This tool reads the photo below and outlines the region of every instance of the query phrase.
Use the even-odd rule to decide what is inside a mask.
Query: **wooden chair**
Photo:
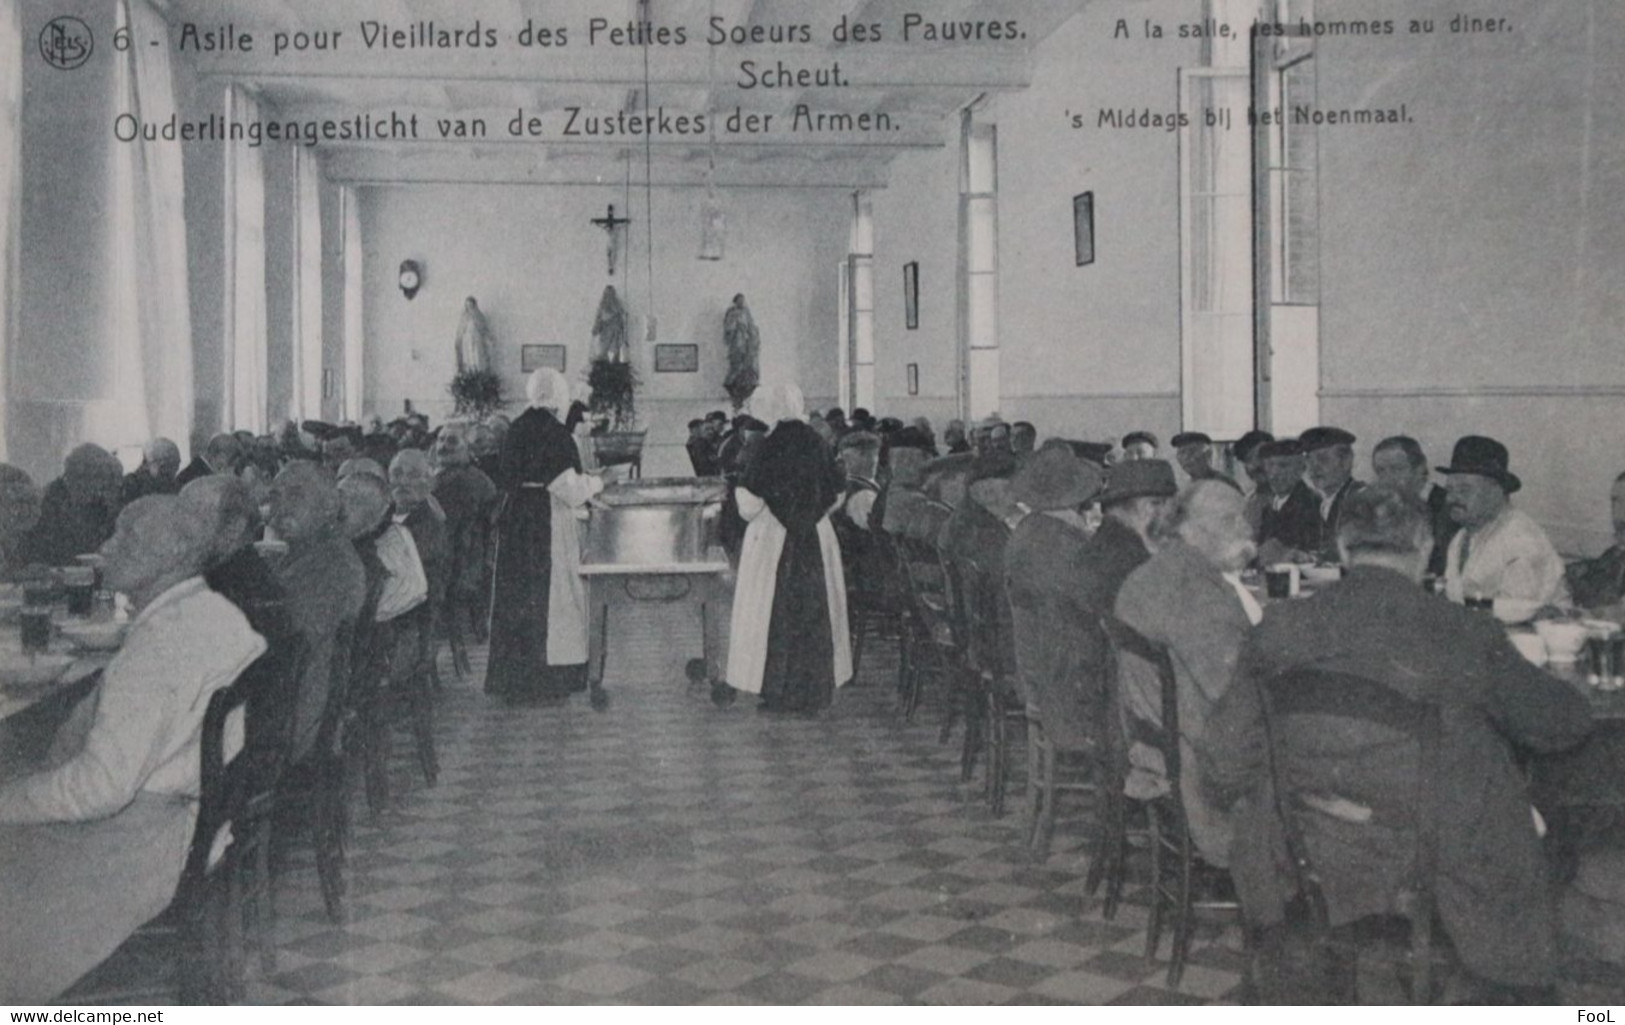
[[[974,626],[969,589],[972,578],[964,564],[951,559],[938,548],[938,557],[947,586],[949,609],[948,619],[957,656],[951,672],[956,700],[951,699],[938,742],[946,743],[958,721],[963,717],[965,730],[961,750],[961,782],[969,782],[973,777],[977,760],[985,743],[987,694],[987,683],[971,660]]]
[[[1438,978],[1456,969],[1455,955],[1439,934],[1436,911],[1438,772],[1441,717],[1438,705],[1410,699],[1377,682],[1349,674],[1318,670],[1291,670],[1267,679],[1261,689],[1269,744],[1271,783],[1298,889],[1312,917],[1317,944],[1337,963],[1354,967],[1362,958],[1398,969],[1414,1004],[1428,1004],[1436,998]],[[1411,856],[1389,914],[1333,927],[1330,923],[1321,870],[1316,866],[1306,837],[1317,817],[1328,815],[1328,798],[1348,797],[1313,791],[1307,782],[1293,774],[1292,765],[1325,750],[1327,736],[1355,736],[1388,764],[1414,760],[1416,771],[1409,816],[1396,815],[1392,822],[1411,836]],[[1358,972],[1351,973],[1348,999],[1358,1001]]]
[[[236,713],[247,734],[250,700],[267,685],[267,674],[285,671],[281,664],[261,658],[232,684],[210,695],[200,733],[200,781],[196,823],[176,892],[167,910],[137,931],[115,954],[68,990],[63,998],[73,1002],[102,1004],[153,1003],[177,997],[183,1004],[221,1004],[241,1002],[245,991],[246,939],[262,942],[266,918],[261,906],[270,900],[267,874],[270,820],[265,815],[286,748],[244,745],[227,755],[228,723]],[[141,948],[157,946],[168,952],[156,966],[141,956]]]
[[[289,766],[277,789],[278,814],[301,812],[308,823],[325,910],[333,923],[342,923],[342,901],[345,891],[343,871],[349,826],[349,803],[344,736],[354,719],[350,703],[350,684],[353,668],[359,661],[356,622],[347,620],[336,629],[330,668],[330,689],[312,750],[301,762]]]
[[[433,732],[433,703],[434,617],[431,603],[427,601],[387,623],[376,625],[358,673],[351,676],[356,690],[352,702],[359,719],[356,726],[369,810],[379,815],[390,801],[389,762],[394,721],[405,718],[413,735],[418,763],[428,787],[437,785],[438,761]]]
[[[918,707],[926,678],[932,677],[945,683],[952,679],[963,658],[952,624],[952,591],[935,545],[915,537],[899,537],[894,539],[901,563],[907,598],[907,639],[904,649],[906,664],[900,699],[906,718],[911,719]],[[930,502],[922,512],[927,521],[926,528],[944,523],[953,510],[942,503]]]
[[[859,671],[866,637],[872,632],[883,640],[898,639],[900,665],[905,644],[898,584],[894,575],[895,562],[888,537],[881,532],[860,527],[842,512],[830,517],[841,551],[848,607],[849,628],[852,639],[854,674]]]
[[[1012,732],[1026,730],[1028,703],[1017,670],[1012,610],[1001,574],[988,572],[974,559],[959,560],[968,621],[965,626],[969,667],[976,677],[975,689],[982,703],[979,714],[987,756],[985,791],[993,816],[1003,816],[1013,759]]]
[[[1171,655],[1163,645],[1155,644],[1113,616],[1104,620],[1113,658],[1120,664],[1124,654],[1143,660],[1154,669],[1160,684],[1161,724],[1133,720],[1133,736],[1161,752],[1169,792],[1145,803],[1148,815],[1151,853],[1150,906],[1145,956],[1148,963],[1154,963],[1166,920],[1172,918],[1172,934],[1167,986],[1177,990],[1187,959],[1197,913],[1217,913],[1239,921],[1240,907],[1235,900],[1199,898],[1196,891],[1199,875],[1214,884],[1228,885],[1228,876],[1200,861],[1191,838],[1180,786],[1182,775],[1177,684]]]

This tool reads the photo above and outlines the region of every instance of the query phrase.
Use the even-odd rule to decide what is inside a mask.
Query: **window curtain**
[[[10,399],[10,353],[17,326],[16,285],[18,269],[19,190],[23,43],[16,0],[0,0],[0,462],[8,459],[9,410],[14,406]]]
[[[343,307],[343,347],[344,357],[342,418],[359,422],[363,414],[364,390],[364,363],[362,245],[357,193],[355,187],[345,186],[341,192],[342,222],[341,226],[344,282]]]
[[[309,148],[295,149],[296,183],[296,201],[294,291],[293,399],[290,414],[293,420],[320,419],[322,408],[323,330],[322,311],[322,245],[320,203],[320,167]]]
[[[265,433],[268,415],[267,404],[268,358],[265,239],[265,175],[262,149],[243,142],[227,144],[225,180],[226,244],[225,330],[226,380],[223,414],[225,428]],[[231,85],[226,93],[226,116],[229,121],[254,122],[260,117],[258,101],[241,85]]]
[[[181,146],[143,143],[118,144],[114,150],[114,323],[110,325],[114,364],[113,407],[118,437],[107,440],[132,445],[161,434],[186,447],[193,421],[193,354],[188,285],[183,156]],[[117,74],[118,108],[145,120],[166,118],[176,107],[170,51],[167,47],[131,46],[119,59]],[[118,27],[137,39],[166,38],[169,26],[146,0],[120,0],[117,7]]]

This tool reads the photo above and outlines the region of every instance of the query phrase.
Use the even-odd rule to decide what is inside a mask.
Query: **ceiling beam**
[[[268,40],[248,53],[188,53],[198,74],[270,81],[285,79],[322,80],[367,79],[469,81],[474,80],[519,81],[541,85],[567,83],[640,87],[645,77],[641,50],[594,48],[526,52],[517,49],[424,51],[361,50],[272,54]],[[793,71],[828,69],[837,62],[848,89],[972,88],[984,91],[1024,90],[1031,82],[1031,56],[1024,51],[981,49],[972,57],[962,52],[896,49],[787,47],[730,48],[719,52],[715,84],[705,64],[683,49],[649,50],[649,81],[655,86],[721,87],[739,81],[741,60],[754,60],[760,72],[781,63]]]
[[[444,151],[408,153],[358,149],[328,152],[322,165],[327,178],[344,184],[367,185],[486,184],[545,186],[626,186],[625,170],[617,161],[549,160],[539,155],[516,154],[484,155],[477,158]],[[714,185],[719,188],[867,189],[885,187],[889,178],[885,163],[870,160],[834,159],[813,161],[771,162],[717,166]],[[655,161],[652,181],[656,188],[704,188],[709,185],[707,170],[703,163]],[[631,187],[641,188],[644,182],[641,162],[633,161]]]

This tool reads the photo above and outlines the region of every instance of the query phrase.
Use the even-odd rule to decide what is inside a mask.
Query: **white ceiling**
[[[352,119],[358,114],[419,114],[419,140],[323,143],[324,168],[332,179],[369,184],[432,182],[560,184],[643,180],[646,158],[656,185],[704,185],[713,162],[715,183],[727,186],[876,187],[885,184],[888,163],[901,152],[948,145],[956,122],[952,115],[980,95],[1024,88],[1030,80],[1034,47],[1081,7],[1084,0],[651,0],[648,18],[657,25],[686,27],[685,46],[587,45],[589,20],[599,17],[620,28],[639,19],[639,4],[628,0],[169,0],[168,18],[206,28],[229,24],[256,37],[253,52],[179,53],[205,77],[242,82],[255,90],[268,111],[282,117]],[[711,113],[716,134],[563,138],[571,107],[580,118],[642,112],[645,105],[672,115]],[[365,49],[361,21],[381,21],[397,29],[432,20],[440,28],[494,27],[501,38],[496,49]],[[1013,42],[944,45],[900,40],[904,13],[918,11],[931,21],[1017,21],[1026,38]],[[825,69],[838,61],[848,87],[740,88],[740,61]],[[710,46],[704,41],[713,15],[731,26],[811,25],[812,44]],[[798,103],[823,113],[884,112],[892,117],[892,131],[786,132]],[[342,31],[338,49],[272,52],[275,32]],[[854,23],[883,25],[881,43],[836,45],[829,33],[844,13]],[[528,23],[567,30],[570,40],[564,48],[519,48],[513,36]],[[730,134],[720,120],[735,110],[775,117],[767,134]],[[486,121],[486,139],[441,139],[436,123],[478,117]],[[543,137],[514,139],[506,127],[519,110],[542,119]]]

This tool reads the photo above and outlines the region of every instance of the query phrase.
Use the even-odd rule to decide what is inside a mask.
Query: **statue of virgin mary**
[[[488,324],[474,297],[468,296],[465,302],[455,340],[457,367],[458,373],[473,370],[488,370],[491,364],[490,357],[491,334]]]

